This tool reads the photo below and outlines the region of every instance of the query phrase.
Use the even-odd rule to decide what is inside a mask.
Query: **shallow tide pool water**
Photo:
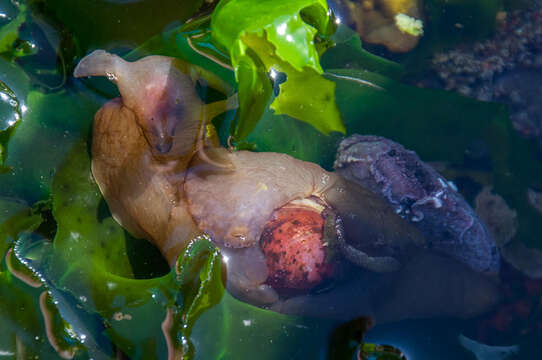
[[[422,359],[464,359],[493,360],[542,358],[542,111],[539,101],[542,73],[542,2],[538,0],[198,0],[0,0],[0,359]],[[110,133],[93,130],[94,115],[104,104],[120,95],[131,115],[112,115],[119,122],[139,118],[137,123],[113,133],[112,139],[138,139],[120,144],[99,171],[97,142]],[[161,74],[161,62],[129,74],[107,63],[109,56],[73,72],[83,58],[99,48],[130,62],[155,54],[182,60]],[[175,131],[192,121],[198,124],[183,156],[176,155]],[[163,206],[184,206],[189,203],[189,222],[179,221],[174,210],[160,223]],[[278,192],[279,206],[270,206],[259,193]],[[250,160],[252,155],[269,152],[290,155],[271,159]],[[254,246],[245,245],[252,234],[244,225],[260,229]],[[178,73],[190,90],[179,90]],[[183,224],[171,231],[168,226],[177,220]],[[166,97],[154,97],[164,85]],[[229,158],[238,168],[231,176]],[[128,160],[116,169],[115,158]],[[235,154],[247,154],[247,165]],[[259,279],[262,264],[267,278]]]

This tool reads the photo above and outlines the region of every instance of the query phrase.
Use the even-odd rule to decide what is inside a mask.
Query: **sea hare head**
[[[495,242],[485,226],[465,200],[456,190],[454,185],[450,183],[431,167],[420,160],[415,153],[392,141],[381,137],[353,135],[341,143],[335,164],[336,171],[346,178],[368,188],[384,197],[397,213],[420,229],[426,237],[426,247],[455,259],[482,273],[495,273],[499,271],[500,258]]]
[[[162,56],[149,56],[134,62],[128,62],[117,56],[102,50],[96,50],[81,60],[74,72],[74,77],[104,76],[116,83],[122,98],[123,105],[130,109],[136,114],[137,120],[150,144],[157,153],[168,153],[172,148],[175,134],[182,131],[191,133],[185,138],[192,144],[196,136],[186,129],[197,129],[200,116],[187,116],[187,104],[199,104],[199,99],[196,94],[191,80],[185,73],[184,65],[175,59]]]

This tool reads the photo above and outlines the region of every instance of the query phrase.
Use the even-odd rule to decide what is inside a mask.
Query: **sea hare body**
[[[427,242],[426,247],[447,255],[469,265],[473,269],[479,272],[493,274],[498,273],[500,261],[496,244],[484,225],[462,196],[458,193],[453,184],[448,182],[430,166],[422,162],[414,152],[407,150],[401,145],[383,137],[354,135],[341,142],[335,165],[336,171],[344,177],[370,189],[374,192],[382,195],[401,217],[418,227],[424,233]]]
[[[424,262],[416,257],[417,250],[426,247],[426,240],[417,227],[401,218],[387,200],[366,184],[357,184],[334,172],[328,172],[315,164],[298,160],[284,154],[230,151],[220,146],[208,123],[212,117],[228,108],[229,101],[204,104],[195,91],[195,83],[205,71],[172,58],[153,56],[131,63],[100,50],[84,58],[75,70],[75,76],[106,76],[117,84],[122,97],[106,103],[95,115],[92,151],[92,173],[115,219],[135,236],[147,239],[157,246],[171,264],[191,239],[206,232],[221,250],[227,269],[227,288],[235,297],[286,313],[308,314],[298,307],[300,301],[316,304],[324,300],[328,305],[309,314],[342,318],[379,312],[370,303],[389,294],[390,301],[379,301],[393,308],[405,295],[382,290],[393,284],[404,268],[409,275],[425,271],[419,264],[433,266],[437,259],[429,253],[430,262]],[[458,287],[445,287],[439,294],[457,302],[450,312],[461,315],[489,306],[493,286],[477,286],[483,279],[482,275],[470,276]],[[347,267],[353,271],[337,282],[336,289],[315,296],[309,292],[324,281],[334,278],[339,267]],[[476,279],[476,288],[464,295],[463,290]],[[290,290],[306,292],[301,296],[285,296]],[[455,262],[446,269],[465,266]],[[408,317],[409,307],[405,312],[395,317]],[[457,258],[471,265],[470,258]],[[209,84],[218,84],[217,79],[210,78]],[[485,271],[486,267],[482,261],[478,268]],[[489,271],[495,265],[489,262]]]

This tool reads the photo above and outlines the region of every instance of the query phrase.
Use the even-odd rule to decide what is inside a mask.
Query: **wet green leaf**
[[[29,89],[29,78],[20,67],[1,58],[0,59],[0,72],[2,75],[0,79],[0,176],[7,173],[11,168],[5,164],[8,154],[8,143],[13,136],[23,117],[28,108],[25,103],[25,98]]]
[[[105,333],[126,353],[134,357],[163,357],[160,352],[168,351],[166,344],[169,340],[174,348],[186,355],[193,353],[190,337],[192,327],[201,314],[218,303],[224,292],[221,269],[220,255],[217,249],[204,237],[194,240],[180,257],[176,267],[164,276],[145,280],[135,280],[127,249],[127,242],[132,241],[107,212],[100,211],[101,195],[90,174],[90,160],[86,143],[82,141],[75,144],[67,159],[56,173],[52,187],[53,206],[52,213],[58,227],[53,242],[33,233],[19,236],[15,252],[29,268],[45,280],[64,320],[70,324],[78,338],[84,341],[89,353],[106,354],[110,352]],[[163,324],[169,318],[171,325],[168,331],[163,330]],[[132,323],[146,324],[135,332]],[[157,348],[153,343],[164,345]]]
[[[19,4],[18,8],[17,6],[18,14],[11,21],[4,25],[0,29],[0,53],[4,53],[13,54],[14,49],[13,44],[18,38],[19,34],[19,30],[22,24],[26,21],[28,13],[27,14],[27,9],[25,4]]]
[[[404,75],[405,71],[404,67],[398,63],[389,60],[373,54],[362,48],[362,42],[359,36],[356,32],[345,25],[341,24],[338,28],[336,33],[331,37],[336,44],[324,53],[321,59],[320,58],[323,69],[345,68],[362,69],[380,74],[396,80],[398,80]]]
[[[202,359],[242,359],[257,353],[260,360],[289,359],[320,359],[325,358],[329,336],[333,328],[338,325],[336,321],[312,318],[304,318],[286,315],[259,308],[240,301],[226,293],[219,305],[203,314],[200,322],[196,323],[193,332],[194,337],[199,343],[195,353]],[[213,333],[209,337],[209,329],[213,329]]]
[[[58,171],[53,181],[52,187],[53,201],[53,214],[58,226],[54,244],[58,254],[75,267],[81,261],[85,262],[91,261],[95,267],[120,276],[133,277],[130,265],[126,258],[126,250],[124,242],[124,232],[111,217],[107,217],[101,221],[98,218],[98,210],[103,197],[89,172],[90,162],[86,143],[78,142],[72,150],[69,158]],[[114,263],[106,260],[110,258],[117,259]]]
[[[273,1],[267,0],[256,3],[246,0],[234,0],[220,2],[212,15],[211,28],[213,40],[229,54],[239,84],[240,114],[233,133],[237,140],[242,140],[253,130],[262,114],[271,95],[269,80],[265,74],[270,73],[271,79],[278,72],[286,73],[287,81],[280,86],[280,92],[271,105],[277,114],[286,114],[311,124],[324,134],[328,134],[333,131],[344,132],[345,130],[335,103],[334,92],[334,84],[321,76],[323,71],[319,61],[319,49],[316,45],[320,36],[324,37],[331,33],[332,26],[326,1],[320,0]]]
[[[22,231],[33,231],[41,224],[42,220],[41,216],[38,214],[33,214],[32,210],[17,202],[3,200],[2,203],[7,205],[11,208],[19,209],[16,213],[2,220],[0,224],[0,256],[5,259],[6,254],[9,248],[11,248],[18,235]]]
[[[19,356],[28,358],[40,355],[46,357],[55,357],[55,352],[47,341],[46,332],[42,322],[39,307],[39,296],[44,288],[34,288],[21,281],[21,276],[33,277],[33,274],[18,261],[10,250],[20,233],[36,230],[42,221],[42,217],[23,204],[7,199],[2,199],[2,205],[10,215],[0,218],[0,298],[0,318],[2,322],[0,329],[0,346],[6,356]],[[18,271],[17,277],[12,273],[10,269]]]
[[[382,345],[369,343],[365,343],[360,346],[358,352],[357,357],[364,360],[407,360],[406,356],[398,349],[390,345]]]
[[[7,144],[22,117],[21,104],[14,92],[2,81],[0,79],[0,173],[4,173],[10,170],[10,168],[5,166],[5,161],[7,157]]]
[[[2,191],[13,197],[21,197],[31,203],[49,196],[54,170],[62,162],[73,143],[80,137],[88,134],[94,113],[98,108],[102,99],[97,98],[89,93],[77,95],[71,91],[60,91],[56,93],[46,94],[39,91],[32,91],[26,95],[25,105],[27,109],[24,117],[9,140],[10,151],[6,161],[12,168],[10,172],[0,176],[3,183]]]
[[[261,116],[243,116],[244,113],[253,114],[262,114],[266,108],[273,89],[271,83],[268,78],[267,72],[257,55],[252,50],[248,50],[244,55],[238,56],[238,62],[236,70],[236,76],[239,83],[238,87],[240,112],[238,112],[237,127],[234,132],[236,138],[241,139],[246,138],[255,127]]]

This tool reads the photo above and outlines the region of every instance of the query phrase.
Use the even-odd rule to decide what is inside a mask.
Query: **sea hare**
[[[465,200],[457,191],[454,184],[447,181],[434,169],[420,160],[416,153],[407,150],[401,145],[383,137],[354,135],[341,142],[335,164],[336,171],[344,177],[382,195],[400,216],[420,229],[427,239],[426,247],[467,264],[476,271],[491,274],[498,273],[500,261],[497,245],[485,226]]]
[[[83,59],[75,70],[75,77],[106,76],[117,84],[122,98],[106,103],[95,115],[92,150],[92,173],[115,219],[135,236],[154,242],[171,264],[190,239],[203,232],[207,233],[226,256],[228,272],[228,288],[238,296],[259,304],[274,303],[279,297],[267,281],[269,275],[265,257],[260,246],[260,238],[268,222],[272,221],[275,211],[298,201],[317,199],[318,205],[344,217],[355,218],[358,227],[364,229],[362,238],[356,242],[377,242],[398,248],[423,241],[416,229],[403,221],[379,196],[312,163],[301,161],[284,154],[241,151],[230,152],[218,144],[208,123],[215,114],[226,110],[227,103],[204,104],[196,94],[195,83],[205,71],[172,58],[157,56],[150,56],[131,63],[99,49]],[[339,240],[340,251],[352,253],[350,258],[371,271],[392,271],[398,268],[398,261],[388,256],[368,256]],[[338,224],[329,224],[332,229]]]
[[[118,86],[121,96],[106,103],[97,113],[94,120],[92,151],[92,173],[115,219],[136,237],[145,238],[157,246],[171,264],[191,239],[206,232],[221,250],[227,269],[227,288],[234,296],[257,305],[288,313],[305,313],[309,308],[298,304],[323,302],[327,303],[310,314],[319,316],[348,317],[373,312],[370,302],[385,295],[385,284],[403,277],[396,273],[415,274],[425,271],[416,264],[434,265],[440,258],[432,255],[410,256],[412,249],[425,249],[425,237],[417,227],[402,218],[386,199],[369,187],[348,180],[337,173],[325,171],[316,164],[298,160],[284,154],[230,151],[220,146],[210,120],[233,104],[230,100],[205,105],[197,94],[195,83],[204,75],[208,84],[220,90],[221,82],[204,70],[169,57],[151,56],[131,63],[99,49],[81,60],[74,73],[76,77],[105,76]],[[493,287],[481,275],[465,270],[449,270],[463,264],[446,265],[449,260],[443,259],[443,272],[434,272],[445,278],[468,276],[466,281],[458,280],[458,286],[445,287],[439,294],[456,302],[446,310],[452,314],[470,314],[486,307],[493,302]],[[351,280],[336,284],[337,289],[312,296],[310,290],[341,274]],[[391,295],[391,301],[379,301],[392,307],[405,296],[400,292]],[[426,286],[414,278],[412,286]],[[349,292],[352,287],[362,291]],[[421,261],[428,256],[431,261]],[[408,316],[402,313],[395,317]]]

